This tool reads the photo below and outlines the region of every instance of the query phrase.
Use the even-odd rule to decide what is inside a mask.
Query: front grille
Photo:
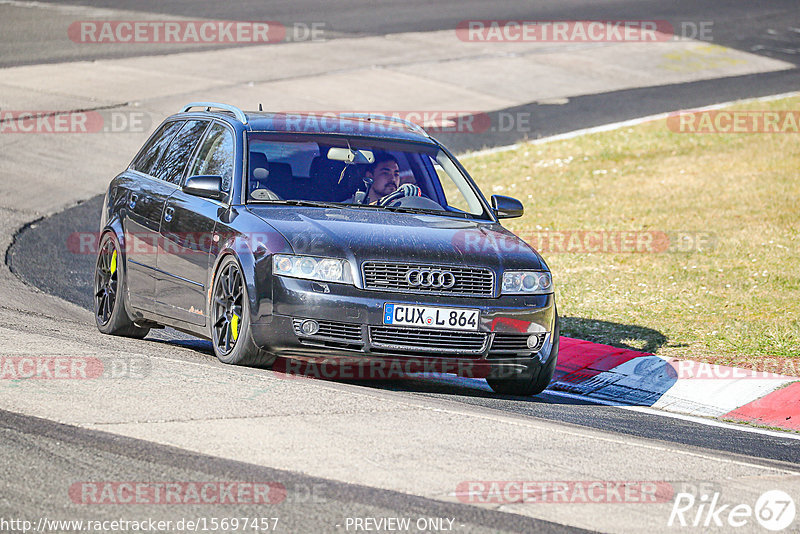
[[[369,330],[371,346],[381,349],[390,349],[418,353],[461,354],[474,355],[483,353],[486,348],[488,337],[486,333],[473,332],[417,329],[391,326],[371,326]]]
[[[319,325],[319,331],[312,335],[303,334],[300,329],[301,324],[307,319],[295,318],[293,321],[294,330],[300,341],[309,344],[322,344],[326,346],[345,348],[356,348],[360,349],[363,345],[363,340],[361,330],[361,325],[331,321],[315,320]]]
[[[490,349],[490,356],[495,355],[509,355],[524,354],[528,355],[539,351],[545,343],[547,335],[546,333],[536,334],[530,334],[528,333],[522,334],[496,333]],[[527,343],[528,339],[532,335],[537,336],[537,344],[532,348],[528,347]]]
[[[365,289],[401,292],[409,292],[421,294],[435,294],[462,296],[493,297],[494,273],[488,269],[463,266],[424,264],[404,264],[385,262],[368,261],[363,263],[362,268]],[[412,269],[426,269],[452,272],[455,278],[455,285],[451,288],[445,289],[432,287],[412,286],[406,281],[406,273]]]

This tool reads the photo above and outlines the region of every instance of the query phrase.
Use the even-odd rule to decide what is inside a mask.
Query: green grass
[[[701,232],[714,238],[713,246],[689,252],[631,253],[543,253],[554,275],[563,335],[675,357],[758,368],[775,359],[800,359],[800,139],[800,134],[681,134],[670,132],[664,119],[633,127],[542,144],[526,144],[512,151],[468,157],[464,162],[485,193],[510,195],[521,199],[526,206],[526,216],[504,224],[524,238],[538,231],[660,231],[670,235],[680,231]],[[739,105],[740,109],[800,110],[800,97],[777,101]]]

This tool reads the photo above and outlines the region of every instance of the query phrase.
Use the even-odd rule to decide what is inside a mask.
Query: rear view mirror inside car
[[[327,156],[329,160],[342,161],[351,164],[365,164],[374,163],[375,158],[373,152],[368,150],[353,150],[349,148],[331,147],[328,151]]]

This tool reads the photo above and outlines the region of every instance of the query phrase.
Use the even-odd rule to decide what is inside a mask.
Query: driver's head
[[[373,180],[369,195],[369,202],[379,199],[395,191],[399,187],[400,171],[398,161],[393,155],[383,152],[374,152],[375,159],[374,163],[370,164],[365,174],[369,178]]]

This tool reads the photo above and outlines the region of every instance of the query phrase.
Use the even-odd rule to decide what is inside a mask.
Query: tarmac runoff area
[[[270,371],[225,367],[209,356],[179,346],[99,336],[87,311],[25,285],[4,267],[0,271],[0,342],[6,358],[84,358],[88,370],[92,359],[110,358],[141,364],[137,373],[121,371],[88,379],[0,381],[0,409],[235,460],[452,502],[465,502],[458,490],[467,481],[536,479],[602,481],[669,481],[676,486],[691,473],[692,479],[725,488],[725,501],[752,504],[766,491],[779,487],[796,495],[800,489],[798,473],[792,466],[494,412],[443,400],[417,399],[392,392],[318,381],[287,380]],[[6,251],[16,231],[24,225],[98,194],[134,153],[158,121],[191,100],[218,100],[252,109],[259,100],[271,109],[351,110],[354,100],[371,109],[498,109],[539,98],[570,98],[576,90],[603,91],[787,69],[783,62],[726,49],[711,51],[730,60],[708,68],[671,69],[652,59],[655,46],[659,57],[695,57],[708,47],[692,41],[643,45],[624,43],[574,50],[533,45],[504,58],[504,45],[460,46],[450,33],[436,32],[360,39],[204,52],[196,54],[6,68],[0,87],[2,109],[68,111],[94,109],[143,112],[151,122],[143,131],[62,135],[5,134],[1,136],[0,245]],[[474,498],[471,504],[603,531],[638,532],[645,523],[652,532],[668,532],[671,502],[632,502],[618,515],[618,503],[552,503],[545,507],[518,502],[480,502]],[[620,364],[592,370],[594,380],[611,392],[612,375],[618,388],[631,379]],[[555,387],[576,387],[590,383],[562,376]],[[508,80],[500,86],[487,81],[489,71]],[[728,408],[699,402],[705,411]],[[387,88],[383,82],[388,72],[395,81]],[[754,395],[770,392],[753,386]]]

